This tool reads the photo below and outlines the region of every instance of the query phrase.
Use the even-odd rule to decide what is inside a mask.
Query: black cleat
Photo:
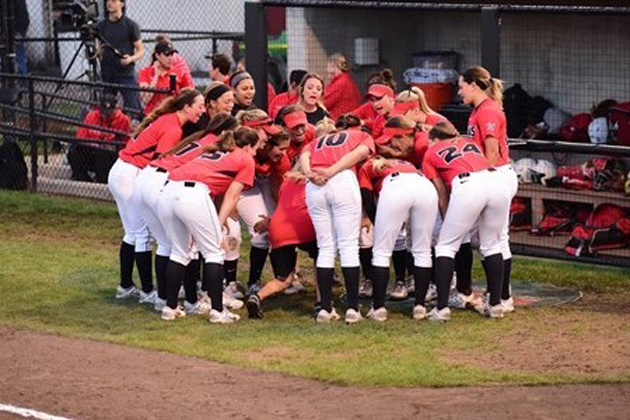
[[[260,299],[257,294],[252,294],[248,299],[246,303],[246,307],[248,311],[248,315],[250,319],[263,319],[263,313],[261,307],[261,303]]]

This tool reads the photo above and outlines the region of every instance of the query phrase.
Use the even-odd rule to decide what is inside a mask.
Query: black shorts
[[[297,259],[297,248],[307,252],[312,259],[317,259],[318,250],[316,242],[311,242],[306,244],[294,245],[289,245],[274,249],[270,252],[270,259],[275,278],[283,281],[287,279],[295,267]]]

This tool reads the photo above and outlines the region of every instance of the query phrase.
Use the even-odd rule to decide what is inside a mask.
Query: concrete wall
[[[504,14],[502,18],[501,75],[508,87],[518,81],[532,95],[543,95],[559,107],[573,113],[589,110],[593,103],[609,97],[622,101],[630,100],[630,79],[627,75],[630,68],[630,16],[537,15],[529,14]],[[480,14],[471,12],[443,12],[375,10],[303,9],[288,10],[289,69],[303,67],[325,74],[326,55],[342,51],[352,61],[354,57],[354,38],[359,37],[379,37],[381,62],[379,66],[353,67],[353,75],[362,88],[368,76],[384,67],[393,67],[400,84],[403,71],[412,65],[412,53],[428,50],[453,50],[461,54],[460,71],[481,62]]]

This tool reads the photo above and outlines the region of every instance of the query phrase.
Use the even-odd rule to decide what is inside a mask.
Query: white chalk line
[[[18,407],[15,406],[2,404],[0,402],[0,411],[2,411],[26,417],[34,418],[40,420],[70,420],[69,418],[52,415],[42,412],[35,410]]]

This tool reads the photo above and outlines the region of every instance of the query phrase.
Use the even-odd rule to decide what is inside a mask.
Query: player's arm
[[[499,142],[497,138],[492,136],[490,136],[485,139],[484,144],[484,153],[486,158],[490,164],[490,165],[495,166],[499,158]]]
[[[244,188],[244,184],[237,181],[233,181],[228,188],[223,197],[219,213],[219,219],[221,226],[225,226],[228,218],[235,208],[241,193]]]
[[[311,154],[310,150],[304,150],[300,156],[300,171],[305,175],[308,177],[311,170],[310,164]]]
[[[350,152],[346,154],[331,166],[326,168],[318,168],[313,171],[318,175],[329,179],[341,171],[351,168],[369,157],[370,151],[369,147],[364,144],[360,144]]]
[[[445,184],[443,180],[438,177],[434,177],[432,181],[437,191],[438,195],[438,200],[439,210],[442,217],[444,220],[448,206],[449,198],[449,194]]]

